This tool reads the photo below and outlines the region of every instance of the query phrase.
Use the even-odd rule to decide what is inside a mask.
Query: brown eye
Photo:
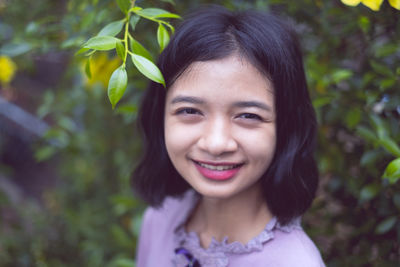
[[[259,115],[251,113],[245,113],[241,114],[237,117],[239,118],[253,120],[258,120],[262,121],[262,119]]]
[[[178,115],[201,115],[201,112],[196,109],[192,108],[181,108],[183,109],[179,109],[176,113]]]

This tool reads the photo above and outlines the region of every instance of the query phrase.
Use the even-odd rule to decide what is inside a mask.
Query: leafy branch
[[[126,62],[129,55],[134,65],[144,76],[153,81],[162,84],[165,88],[165,82],[162,73],[153,61],[151,54],[136,40],[132,34],[141,18],[145,19],[158,23],[157,35],[157,39],[160,49],[160,53],[167,45],[170,38],[170,33],[174,34],[174,28],[166,19],[180,19],[179,15],[157,8],[142,8],[135,5],[135,0],[116,0],[119,7],[125,15],[125,18],[108,24],[96,35],[83,44],[81,49],[75,54],[78,55],[82,54],[88,57],[85,69],[86,75],[91,78],[90,64],[91,56],[97,51],[109,51],[115,49],[117,54],[122,60],[122,65],[117,68],[111,75],[108,85],[108,97],[113,109],[120,100],[125,92],[128,80],[126,68]],[[122,38],[115,37],[122,33]]]

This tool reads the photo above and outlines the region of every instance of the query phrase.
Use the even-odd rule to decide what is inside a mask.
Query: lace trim
[[[278,229],[285,232],[291,232],[294,228],[301,229],[300,222],[300,218],[296,219],[289,224],[284,226],[279,224],[276,217],[274,217],[269,221],[264,229],[261,233],[246,244],[243,244],[237,241],[228,244],[228,237],[226,237],[220,242],[212,238],[210,245],[207,249],[202,248],[197,233],[193,232],[187,233],[184,228],[184,224],[197,202],[198,198],[193,194],[191,198],[192,202],[187,210],[182,222],[175,230],[175,241],[176,247],[182,247],[191,252],[192,256],[200,262],[201,266],[209,266],[224,267],[228,265],[229,261],[227,254],[241,254],[250,253],[256,251],[261,251],[263,248],[263,244],[273,239],[274,235],[273,230]],[[176,266],[188,266],[188,260],[180,255],[176,255],[173,261]]]

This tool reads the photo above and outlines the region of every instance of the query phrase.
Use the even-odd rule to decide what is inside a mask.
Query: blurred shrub
[[[129,184],[129,177],[140,152],[140,140],[134,125],[138,102],[147,82],[132,66],[128,68],[129,82],[126,94],[113,112],[109,106],[106,94],[106,83],[113,70],[120,64],[115,53],[100,52],[91,62],[92,79],[85,78],[82,59],[73,56],[79,46],[110,22],[120,19],[120,12],[114,0],[81,0],[61,1],[37,0],[33,6],[30,0],[0,1],[0,54],[8,57],[17,64],[19,76],[29,75],[39,70],[35,62],[38,56],[51,59],[56,53],[67,53],[67,68],[60,81],[38,97],[42,99],[36,115],[53,124],[45,139],[35,146],[37,160],[46,160],[57,166],[60,173],[55,185],[45,190],[39,200],[23,199],[16,200],[0,190],[0,266],[134,266],[134,254],[143,205],[132,194]],[[396,266],[400,260],[400,192],[399,188],[400,126],[400,12],[383,0],[376,12],[363,5],[350,7],[339,1],[288,1],[284,0],[256,1],[227,0],[223,1],[179,1],[174,5],[166,1],[136,1],[141,7],[156,6],[181,15],[203,3],[218,3],[234,9],[254,8],[274,11],[288,16],[299,34],[305,54],[305,62],[310,90],[320,125],[317,158],[321,175],[321,189],[311,211],[305,215],[304,226],[320,248],[328,266]],[[159,49],[154,34],[158,26],[142,20],[137,26],[134,37],[155,55]]]
[[[301,37],[306,55],[305,61],[309,83],[320,126],[317,158],[321,175],[321,192],[315,203],[313,213],[306,217],[309,230],[318,242],[330,266],[397,266],[400,261],[399,242],[400,244],[399,166],[394,160],[400,157],[399,143],[400,139],[400,13],[386,2],[382,3],[379,12],[374,12],[365,6],[349,7],[335,1],[323,1],[308,4],[298,2],[274,1],[279,3],[295,21]],[[383,174],[390,162],[393,169],[389,168],[390,175]]]

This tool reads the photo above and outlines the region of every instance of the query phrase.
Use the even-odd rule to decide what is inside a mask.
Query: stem
[[[174,29],[172,25],[165,21],[157,19],[155,19],[151,17],[141,15],[141,17],[142,17],[151,21],[163,24],[168,27],[173,31]]]
[[[126,60],[128,53],[129,48],[128,47],[128,42],[129,26],[131,13],[132,12],[128,11],[126,17],[125,27],[124,40],[123,39],[125,46],[125,53],[123,61],[123,65],[125,66]],[[135,0],[132,0],[131,5],[131,10],[133,8],[135,4]]]

